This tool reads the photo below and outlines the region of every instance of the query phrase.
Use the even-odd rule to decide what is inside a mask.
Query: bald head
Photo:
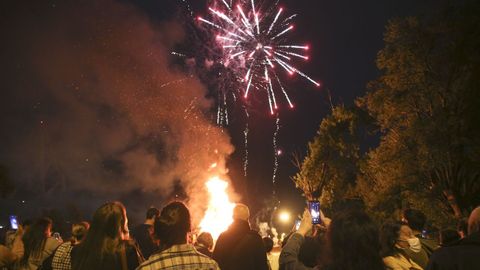
[[[242,204],[239,203],[238,205],[237,203],[233,210],[233,218],[234,220],[237,219],[241,220],[248,221],[248,220],[250,216],[249,208],[246,205]]]
[[[476,232],[480,232],[480,207],[478,207],[474,209],[470,215],[468,222],[468,234],[471,234]]]

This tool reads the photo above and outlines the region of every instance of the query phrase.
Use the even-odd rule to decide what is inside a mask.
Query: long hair
[[[395,256],[399,254],[400,253],[400,249],[396,247],[396,243],[398,238],[399,238],[401,228],[403,224],[399,222],[386,222],[382,227],[380,236],[381,242],[381,257]]]
[[[334,216],[327,233],[327,239],[330,250],[330,269],[341,270],[361,269],[384,270],[385,268],[380,252],[379,233],[376,225],[367,214],[359,210],[353,211],[343,211]]]
[[[30,258],[41,258],[43,250],[45,246],[46,240],[49,236],[46,231],[52,226],[52,220],[48,218],[40,218],[35,221],[25,233],[22,238],[24,246],[24,258],[20,261],[21,265],[27,265]]]
[[[72,269],[76,270],[109,269],[114,269],[118,263],[117,255],[121,249],[122,235],[128,232],[126,214],[126,210],[122,203],[118,202],[109,202],[98,208],[94,214],[93,219],[88,232],[84,239],[78,246],[75,258],[72,256]]]

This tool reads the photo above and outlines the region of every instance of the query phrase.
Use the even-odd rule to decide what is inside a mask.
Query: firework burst
[[[309,49],[308,45],[291,44],[288,40],[288,35],[294,28],[292,21],[296,15],[285,17],[283,9],[276,4],[262,11],[254,0],[240,0],[235,4],[231,1],[220,0],[222,1],[213,1],[209,9],[209,18],[197,17],[198,22],[206,26],[213,31],[217,43],[222,49],[223,53],[221,61],[224,66],[234,72],[241,86],[240,91],[246,100],[255,92],[262,91],[266,93],[271,115],[279,108],[278,96],[282,96],[292,109],[294,106],[277,73],[281,70],[289,75],[298,74],[318,87],[320,83],[316,81],[295,67],[292,63],[295,59],[307,61],[309,57],[305,54]]]

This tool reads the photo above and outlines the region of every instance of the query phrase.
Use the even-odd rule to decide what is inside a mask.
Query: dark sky
[[[164,82],[183,78],[181,68],[174,65],[168,57],[170,47],[181,42],[189,32],[177,27],[179,0],[103,0],[99,1],[35,1],[31,3],[2,3],[2,32],[1,75],[0,139],[5,146],[0,149],[0,163],[8,168],[18,188],[13,198],[0,200],[1,208],[19,212],[26,208],[46,207],[54,202],[74,203],[88,209],[107,199],[122,199],[131,210],[141,213],[148,204],[161,205],[159,201],[171,197],[178,185],[187,187],[186,193],[196,188],[195,180],[202,176],[212,159],[225,160],[235,191],[257,211],[272,193],[273,152],[272,141],[276,120],[265,110],[255,110],[249,117],[249,157],[248,178],[243,177],[244,136],[245,118],[234,115],[227,134],[214,126],[211,115],[214,101],[203,99],[207,90],[195,77],[185,85],[173,85],[158,90]],[[296,171],[291,162],[293,152],[305,154],[307,144],[314,136],[319,124],[330,108],[327,92],[331,93],[334,104],[352,104],[354,98],[365,94],[365,84],[379,75],[375,65],[376,54],[383,46],[383,31],[388,20],[394,17],[429,13],[438,1],[401,0],[339,1],[284,0],[280,2],[289,14],[298,13],[291,39],[311,45],[311,60],[298,66],[323,84],[320,89],[298,78],[285,84],[296,106],[294,110],[284,109],[280,111],[280,131],[277,142],[283,153],[279,160],[276,191],[282,207],[299,211],[302,206],[302,198],[290,179]],[[192,0],[194,12],[204,14],[204,1]],[[26,207],[19,203],[24,198],[30,204]]]
[[[297,172],[291,161],[293,153],[305,154],[308,142],[313,139],[323,117],[329,112],[330,106],[328,92],[331,93],[333,103],[350,105],[355,98],[364,94],[367,82],[373,79],[379,74],[375,64],[376,53],[383,47],[383,33],[388,20],[395,17],[422,15],[431,12],[440,1],[385,1],[381,0],[359,1],[328,1],[286,0],[279,3],[286,10],[285,14],[298,13],[295,23],[295,31],[289,36],[300,44],[311,44],[311,59],[306,63],[301,63],[300,67],[312,77],[321,81],[323,87],[317,88],[301,79],[286,83],[296,105],[295,110],[283,109],[280,113],[280,121],[281,127],[278,139],[278,145],[283,153],[279,158],[276,192],[281,203],[280,207],[299,211],[305,203],[290,178]],[[243,140],[244,119],[233,123],[229,128],[232,139],[236,149],[229,162],[230,174],[237,189],[248,202],[258,207],[272,195],[273,152],[272,137],[275,130],[275,120],[266,112],[256,112],[249,120],[249,157],[248,178],[243,177],[243,157],[244,153]],[[141,0],[129,0],[144,10],[156,21],[172,16],[170,9],[175,9],[179,1],[169,1],[169,8],[155,1]],[[190,1],[190,5],[196,15],[205,16],[206,12],[205,1]]]

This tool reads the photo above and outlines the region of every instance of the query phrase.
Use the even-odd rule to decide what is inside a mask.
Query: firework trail
[[[244,172],[244,176],[247,177],[248,161],[248,137],[249,127],[248,125],[249,115],[248,111],[244,108],[247,119],[246,120],[246,125],[244,131],[244,145],[245,149],[244,156],[244,162],[243,166]]]
[[[277,141],[277,137],[280,129],[280,119],[278,114],[277,113],[276,122],[276,128],[273,137],[273,141],[274,161],[274,165],[272,179],[272,188],[273,196],[275,196],[276,176],[277,176],[278,166],[278,159],[281,154],[281,150],[278,149]]]
[[[188,76],[184,78],[176,80],[171,81],[164,83],[161,85],[160,84],[160,88],[163,88],[173,84],[177,84],[182,83],[190,78],[192,78],[192,75]]]

